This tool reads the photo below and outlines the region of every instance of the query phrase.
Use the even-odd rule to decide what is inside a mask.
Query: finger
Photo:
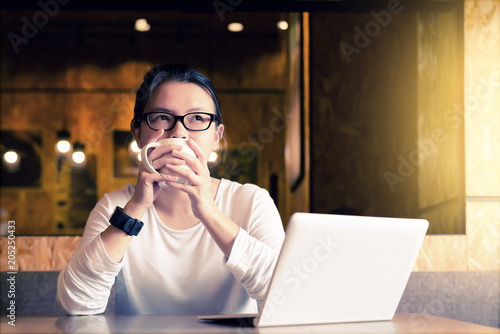
[[[199,145],[193,139],[189,139],[188,142],[189,147],[191,147],[200,161],[201,161],[204,163],[206,163],[206,158],[205,154]]]
[[[176,165],[180,166],[185,165],[185,161],[181,159],[170,156],[166,157],[159,158],[153,161],[152,162],[153,167],[157,170],[161,169],[162,168],[167,165]]]
[[[187,168],[184,166],[172,165],[168,165],[168,164],[165,166],[169,173],[176,174],[179,176],[184,178],[193,183],[195,175],[196,176],[197,176],[191,169]]]
[[[176,178],[168,178],[168,175],[167,175],[163,173],[152,173],[148,171],[145,167],[141,165],[139,169],[138,181],[142,180],[148,184],[152,184],[155,182],[157,182],[169,180],[176,180]],[[165,167],[165,165],[163,165],[159,167]],[[180,162],[183,163],[183,161]]]
[[[173,144],[169,144],[167,145],[162,145],[155,148],[151,148],[152,152],[148,152],[148,159],[152,161],[162,156],[166,155],[170,155],[173,150],[181,150],[183,146]]]
[[[175,189],[181,191],[185,193],[189,196],[191,197],[192,195],[192,191],[193,187],[190,185],[173,181],[167,181],[166,184],[169,188]]]
[[[197,195],[195,194],[199,193],[198,187],[193,187],[193,185],[191,184],[182,183],[170,180],[165,183],[170,187],[176,189],[185,193],[191,197],[192,196],[196,197]]]
[[[199,175],[191,170],[191,169],[183,167],[184,166],[178,166],[168,165],[166,167],[169,173],[176,175],[180,178],[188,181],[190,183],[186,186],[200,186],[206,183],[204,180],[211,178],[208,172],[205,176],[205,174]]]
[[[192,156],[192,155],[182,151],[178,150],[173,150],[172,153],[172,157],[174,157],[185,162],[192,170],[196,172],[200,169],[199,166],[202,166],[202,162],[196,157]]]
[[[177,154],[181,158],[185,160],[181,160],[185,163],[185,166],[174,164],[170,166],[178,166],[182,169],[177,169],[174,171],[180,171],[181,176],[189,176],[190,171],[195,176],[208,177],[210,176],[210,172],[207,165],[202,163],[201,161],[195,158],[190,155],[183,152],[175,153],[173,151],[173,155]],[[171,164],[166,164],[169,165]]]
[[[152,187],[154,194],[155,199],[159,192],[162,188],[159,184],[161,182],[166,182],[164,183],[172,182],[177,183],[178,177],[173,175],[161,174],[155,174],[148,178],[147,177],[147,181],[145,181],[147,185],[147,187]]]

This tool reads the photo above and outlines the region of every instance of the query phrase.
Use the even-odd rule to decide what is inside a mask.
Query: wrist
[[[121,207],[117,206],[109,221],[111,225],[123,231],[127,234],[131,236],[137,236],[141,230],[144,224],[140,220],[133,218],[127,214],[123,212],[123,210]]]
[[[198,213],[197,218],[201,221],[207,224],[213,224],[219,221],[223,218],[225,217],[225,216],[214,203],[212,207],[208,208],[206,208],[201,212]]]
[[[144,207],[136,204],[131,201],[130,201],[123,207],[123,212],[131,217],[136,219],[141,220],[143,216],[147,209],[147,207]]]

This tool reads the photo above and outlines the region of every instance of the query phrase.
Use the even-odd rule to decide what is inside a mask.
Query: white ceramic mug
[[[166,167],[161,168],[159,171],[154,168],[151,163],[148,159],[148,151],[150,148],[154,148],[165,145],[171,144],[183,146],[182,147],[181,151],[196,157],[194,151],[189,147],[186,139],[180,138],[168,138],[155,142],[149,143],[142,148],[141,153],[141,157],[142,163],[148,172],[153,173],[160,173],[170,175],[178,176],[178,180],[176,182],[187,184],[191,184],[188,180],[168,171]],[[163,181],[158,183],[160,187],[164,188],[168,188],[168,185]],[[186,164],[182,166],[187,169],[191,169]]]

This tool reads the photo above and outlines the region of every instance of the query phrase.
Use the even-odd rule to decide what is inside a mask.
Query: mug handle
[[[148,172],[153,173],[158,173],[158,171],[154,169],[154,168],[149,161],[147,155],[149,149],[153,147],[157,147],[161,145],[160,143],[156,142],[151,142],[142,148],[141,153],[141,157],[142,163]]]

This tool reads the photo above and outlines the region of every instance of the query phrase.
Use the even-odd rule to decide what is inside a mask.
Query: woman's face
[[[152,111],[167,112],[177,116],[182,116],[189,113],[200,112],[215,114],[215,106],[208,92],[196,84],[183,82],[172,81],[160,85],[153,94],[152,98],[145,108],[144,114]],[[139,147],[143,147],[148,143],[152,141],[168,138],[180,138],[193,139],[202,149],[208,158],[211,151],[217,150],[224,128],[222,124],[217,127],[215,120],[206,131],[188,131],[179,119],[171,130],[166,131],[158,138],[158,131],[152,130],[144,119],[138,128],[132,127],[132,131],[138,143]]]

